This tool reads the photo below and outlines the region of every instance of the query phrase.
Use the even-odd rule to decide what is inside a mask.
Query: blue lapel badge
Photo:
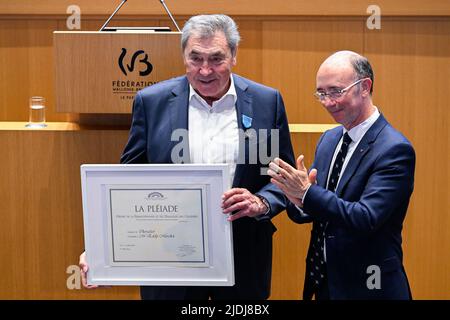
[[[249,129],[251,127],[252,123],[252,118],[243,114],[242,117],[242,124],[245,129]]]

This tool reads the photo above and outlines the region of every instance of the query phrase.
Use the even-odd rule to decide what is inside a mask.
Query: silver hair
[[[351,58],[350,61],[353,68],[358,78],[358,79],[369,78],[371,79],[372,83],[370,90],[370,94],[372,95],[374,82],[374,75],[372,67],[367,58],[360,55]]]
[[[214,36],[216,32],[223,32],[226,38],[229,47],[233,56],[235,56],[240,39],[240,37],[237,26],[233,19],[226,15],[220,14],[215,14],[213,15],[199,15],[191,17],[184,26],[182,30],[181,44],[183,53],[185,49],[190,36],[194,35],[203,38],[210,38]]]

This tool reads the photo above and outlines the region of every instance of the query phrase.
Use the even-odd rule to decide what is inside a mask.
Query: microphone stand
[[[110,21],[114,16],[120,9],[125,3],[128,0],[122,0],[122,1],[116,9],[112,14],[107,20],[104,24],[100,29],[99,31],[104,31],[105,28]]]
[[[182,32],[181,31],[178,25],[172,15],[165,3],[164,0],[160,0],[160,1],[164,8],[167,13],[175,26],[177,28],[178,32]]]

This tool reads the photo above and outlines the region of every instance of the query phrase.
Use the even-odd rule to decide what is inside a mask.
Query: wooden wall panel
[[[450,87],[450,21],[448,17],[382,18],[382,30],[367,30],[364,17],[279,17],[237,16],[243,40],[239,50],[237,72],[252,79],[280,89],[284,97],[290,123],[333,123],[332,119],[312,97],[315,87],[315,72],[324,58],[336,50],[351,49],[367,54],[375,70],[374,100],[391,123],[411,140],[417,152],[416,183],[404,230],[405,263],[415,299],[450,299],[450,232],[448,150],[450,129],[447,108],[447,94]],[[0,272],[12,276],[0,278],[0,298],[12,299],[83,298],[138,298],[136,288],[102,289],[98,291],[68,291],[65,286],[65,267],[76,263],[83,240],[78,166],[84,161],[116,163],[126,139],[127,130],[86,130],[55,133],[31,131],[19,134],[13,129],[0,132],[0,148],[7,151],[1,161],[0,182],[0,203],[7,204],[0,209],[0,254],[12,263],[0,266]],[[35,16],[29,22],[26,16],[10,17],[0,16],[0,121],[26,121],[28,117],[28,96],[42,93],[49,100],[47,116],[50,121],[78,121],[95,124],[99,119],[75,114],[58,114],[54,113],[52,31],[66,29],[64,16]],[[299,299],[303,284],[304,260],[308,243],[310,226],[292,224],[286,215],[282,214],[274,220],[279,230],[275,236],[272,299]],[[292,135],[296,154],[305,153],[309,165],[319,133]],[[124,16],[112,21],[112,25],[170,25],[168,20],[160,17],[138,18]],[[83,30],[97,30],[104,20],[100,17],[84,16],[82,23]],[[113,116],[100,119],[104,123],[129,124],[129,117],[117,119]],[[48,173],[51,167],[56,168],[53,174]]]
[[[273,220],[278,230],[274,236],[273,261],[272,286],[271,299],[277,300],[281,299],[296,300],[302,297],[304,278],[306,263],[305,263],[312,224],[296,224],[290,220],[286,213],[282,212]],[[305,154],[305,166],[310,167],[313,161],[314,152],[316,144],[321,134],[319,133],[297,133],[291,135],[294,152],[296,157],[301,154]]]
[[[406,22],[395,20],[383,22],[381,31],[367,32],[365,36],[365,51],[375,70],[375,82],[374,101],[395,127],[402,131],[411,141],[415,147],[417,159],[415,178],[415,187],[409,212],[407,216],[404,234],[405,260],[414,296],[420,299],[449,299],[450,285],[450,246],[449,163],[449,122],[447,93],[450,87],[450,20]]]
[[[261,15],[265,16],[278,15],[316,15],[320,16],[327,15],[366,15],[367,7],[373,2],[357,0],[342,0],[338,2],[331,0],[318,0],[314,1],[302,0],[285,0],[281,3],[275,0],[216,0],[208,2],[201,0],[179,1],[169,0],[165,2],[174,15],[189,15],[222,12],[234,15]],[[450,3],[446,0],[435,0],[425,3],[421,0],[377,0],[376,5],[380,6],[383,14],[388,15],[418,16],[423,15],[450,15]],[[74,0],[53,0],[41,1],[37,6],[35,0],[1,0],[0,5],[0,14],[65,14],[68,6],[73,5]],[[165,14],[164,10],[158,1],[136,0],[126,4],[120,13],[137,15],[142,14]],[[97,1],[83,0],[77,0],[76,4],[80,6],[84,14],[110,14],[120,2],[112,0]]]
[[[65,115],[54,116],[53,61],[52,30],[56,29],[56,21],[50,20],[0,20],[0,62],[2,66],[0,70],[0,120],[23,121],[28,120],[28,98],[33,95],[40,95],[45,97],[48,111],[48,120],[53,121],[59,120],[64,121],[68,120]]]
[[[8,151],[1,160],[0,183],[0,217],[2,222],[0,226],[0,249],[2,261],[8,262],[0,264],[0,273],[8,276],[0,277],[0,299],[78,299],[139,298],[137,288],[114,288],[91,291],[85,290],[68,290],[66,286],[66,269],[71,265],[77,265],[79,253],[83,250],[83,225],[81,201],[80,165],[86,163],[117,163],[127,138],[127,131],[105,130],[67,131],[11,131],[0,130],[0,149]]]
[[[10,275],[0,279],[0,299],[139,299],[138,289],[131,287],[102,288],[94,290],[68,290],[66,284],[68,276],[66,272],[67,267],[78,264],[78,257],[84,245],[80,177],[79,165],[87,163],[118,163],[120,155],[127,139],[128,130],[79,130],[76,126],[62,127],[60,131],[53,131],[53,123],[48,130],[23,130],[23,123],[8,125],[0,124],[0,149],[10,150],[0,162],[1,167],[8,169],[0,171],[0,217],[2,221],[0,228],[0,251],[3,258],[9,262],[0,266],[0,273]],[[291,222],[285,213],[281,213],[274,221],[278,228],[274,240],[273,282],[271,299],[299,299],[303,284],[304,264],[311,225],[298,225]],[[308,166],[312,163],[312,156],[319,133],[292,135],[296,154],[303,150],[307,156],[305,161]]]
[[[286,106],[290,123],[333,123],[332,119],[313,96],[316,86],[315,76],[318,68],[323,60],[334,51],[345,49],[363,52],[363,22],[352,19],[343,19],[341,20],[327,20],[287,21],[273,21],[263,22],[263,82],[268,85],[280,89]]]
[[[63,31],[67,29],[65,20],[55,18],[25,19],[0,19],[0,62],[3,66],[0,70],[0,121],[27,121],[29,116],[28,101],[32,95],[40,95],[46,97],[46,121],[80,121],[79,115],[71,113],[56,113],[55,108],[53,42],[53,31]],[[131,19],[122,21],[112,21],[110,25],[143,26],[150,26],[169,25],[169,20]],[[89,20],[82,20],[82,30],[97,30],[102,24],[102,20],[93,18]]]
[[[264,68],[262,58],[262,39],[263,35],[262,28],[262,22],[257,20],[246,20],[244,19],[240,20],[236,19],[241,37],[241,42],[238,49],[237,58],[237,64],[233,71],[237,73],[245,76],[257,82],[263,82],[262,73]]]
[[[46,114],[47,121],[83,121],[84,117],[71,113],[59,113],[55,111],[53,41],[53,31],[57,30],[62,31],[67,29],[65,20],[48,18],[50,19],[34,19],[30,21],[18,20],[0,19],[0,61],[4,67],[0,71],[0,121],[28,121],[28,100],[31,95],[41,95],[45,97],[47,105]],[[256,81],[262,81],[261,32],[261,21],[250,21],[244,19],[239,25],[243,40],[238,53],[238,64],[235,71],[246,75]],[[171,22],[166,19],[119,19],[111,21],[110,25],[125,26],[171,26]],[[82,21],[81,28],[85,31],[98,30],[102,23],[101,19],[91,18]],[[105,116],[98,115],[99,122]]]

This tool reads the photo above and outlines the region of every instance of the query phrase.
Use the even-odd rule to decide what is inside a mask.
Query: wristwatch
[[[268,209],[263,213],[261,214],[263,215],[267,215],[270,211],[270,205],[266,198],[263,197],[263,196],[256,194],[254,195],[259,198],[266,207]]]

